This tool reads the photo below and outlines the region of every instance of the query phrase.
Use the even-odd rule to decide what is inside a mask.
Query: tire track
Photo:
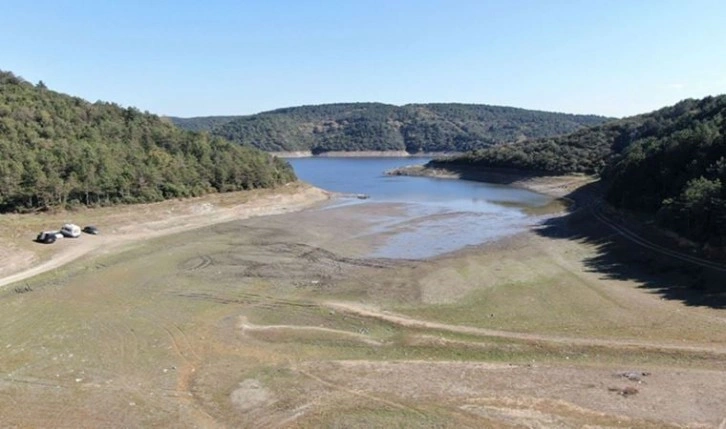
[[[309,372],[293,366],[292,370],[332,389],[343,392],[365,399],[384,404],[397,409],[413,413],[423,418],[426,418],[426,414],[419,410],[401,403],[378,397],[358,390],[348,388],[323,379]]]
[[[329,328],[318,326],[294,325],[259,325],[251,324],[245,316],[240,316],[240,320],[238,327],[244,331],[256,332],[257,331],[284,331],[315,332],[338,335],[356,340],[368,345],[375,346],[382,346],[383,343],[370,338],[363,333],[353,332],[337,329]]]
[[[223,304],[230,304],[253,305],[269,308],[288,307],[311,308],[319,308],[320,304],[312,302],[288,300],[259,294],[249,293],[239,293],[237,297],[225,297],[205,292],[191,292],[189,293],[176,293],[175,296],[191,299],[201,300]]]
[[[298,211],[330,198],[330,193],[305,185],[294,194],[280,193],[262,196],[231,207],[214,207],[212,212],[195,212],[170,216],[165,216],[161,219],[137,219],[117,225],[113,232],[99,236],[95,239],[78,242],[71,246],[65,246],[54,254],[50,259],[33,265],[26,269],[0,278],[0,288],[54,269],[74,261],[84,256],[102,251],[107,253],[121,249],[125,245],[136,243],[152,238],[188,231],[233,220]],[[191,204],[199,204],[198,200],[192,200]]]
[[[184,271],[192,272],[203,269],[213,264],[212,258],[208,255],[201,255],[188,260],[181,264]]]
[[[194,396],[191,390],[192,377],[196,371],[196,367],[201,361],[200,356],[194,351],[192,346],[183,330],[173,323],[173,328],[171,329],[166,326],[161,327],[167,334],[171,342],[172,348],[177,355],[181,357],[183,364],[178,368],[177,373],[176,398],[181,402],[186,404],[190,413],[201,426],[205,428],[213,428],[222,427],[216,420],[216,419],[204,410],[201,405],[196,403]],[[176,337],[180,336],[181,340]]]
[[[700,353],[718,355],[726,355],[726,347],[722,346],[709,347],[697,345],[691,346],[666,343],[660,343],[632,340],[618,340],[598,339],[552,336],[506,331],[460,325],[454,325],[411,318],[406,316],[387,312],[383,312],[352,303],[336,302],[324,302],[324,306],[334,310],[382,321],[409,328],[422,329],[430,329],[471,335],[538,342],[546,342],[565,345],[613,348],[640,349],[649,349],[655,351],[670,351],[692,353]]]

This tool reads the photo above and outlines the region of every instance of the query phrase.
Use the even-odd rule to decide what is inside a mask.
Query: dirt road
[[[144,213],[149,205],[139,205],[128,215],[115,220],[104,222],[104,229],[101,235],[95,236],[84,235],[78,239],[63,239],[52,246],[50,257],[44,261],[31,252],[5,252],[0,270],[0,288],[57,268],[92,252],[100,252],[109,253],[129,245],[153,238],[188,231],[215,224],[257,216],[263,216],[297,211],[330,198],[330,194],[320,189],[304,185],[295,185],[293,189],[278,193],[265,193],[241,204],[226,207],[217,205],[205,198],[190,199],[183,203],[181,208],[177,205],[172,212],[158,219],[145,217]],[[6,248],[16,248],[18,244],[4,238],[0,242]],[[163,213],[165,203],[154,204],[156,213]],[[22,225],[24,218],[16,215],[13,222]],[[48,224],[59,223],[59,220],[48,219]],[[11,223],[4,228],[9,229],[17,228]],[[2,268],[11,269],[15,272],[3,272]],[[123,206],[120,211],[129,209]],[[37,244],[44,250],[43,245]]]
[[[410,328],[416,328],[430,330],[445,331],[479,336],[528,341],[543,342],[566,345],[604,347],[611,348],[620,348],[632,350],[641,349],[649,349],[666,352],[670,351],[704,353],[726,357],[726,347],[710,345],[684,345],[661,342],[653,342],[633,340],[606,340],[602,339],[566,337],[550,335],[522,333],[449,324],[421,320],[389,312],[384,312],[371,307],[349,302],[325,302],[322,306],[339,311],[388,322]]]

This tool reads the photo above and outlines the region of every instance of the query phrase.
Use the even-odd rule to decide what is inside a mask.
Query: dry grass
[[[82,255],[95,250],[113,248],[163,235],[188,231],[207,225],[253,216],[294,211],[330,197],[327,193],[302,183],[293,183],[274,190],[258,190],[221,194],[212,194],[203,197],[139,205],[106,207],[37,214],[10,214],[0,215],[0,257],[4,261],[0,268],[0,276],[6,277],[33,266],[38,273],[64,264]],[[93,224],[100,228],[102,236],[90,237],[83,235],[78,239],[60,240],[52,245],[41,245],[33,241],[39,231],[58,230],[65,223],[75,223],[81,225]]]
[[[613,427],[717,426],[723,418],[726,387],[722,349],[726,346],[726,324],[721,310],[687,307],[676,301],[665,301],[638,288],[634,282],[606,279],[582,266],[582,259],[596,250],[578,241],[554,241],[531,234],[431,261],[397,263],[363,258],[366,249],[381,238],[359,234],[367,225],[355,208],[343,207],[219,224],[178,235],[161,236],[109,254],[91,253],[66,266],[25,281],[32,291],[20,294],[8,288],[0,292],[0,385],[2,425],[28,427],[410,427],[582,427],[586,425]],[[643,384],[613,376],[615,372],[636,369],[652,373]],[[151,214],[125,213],[114,221],[119,229],[137,216],[161,216],[154,207]],[[371,311],[372,315],[329,304],[344,301]],[[638,395],[619,395],[608,388],[637,388]],[[34,231],[36,218],[20,222]]]

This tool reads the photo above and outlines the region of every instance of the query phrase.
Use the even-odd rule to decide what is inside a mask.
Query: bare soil
[[[636,279],[613,277],[587,263],[603,251],[598,244],[573,237],[552,238],[533,230],[489,244],[424,261],[374,259],[366,256],[387,237],[378,233],[374,219],[401,208],[382,204],[341,205],[288,213],[329,197],[318,190],[300,186],[279,192],[134,207],[0,219],[6,238],[2,248],[13,263],[3,263],[5,288],[0,291],[0,408],[2,427],[468,427],[551,427],[720,428],[726,426],[726,311],[662,297]],[[97,224],[104,234],[45,246],[29,242],[35,231],[68,219]],[[577,184],[561,178],[548,192]]]
[[[291,184],[273,191],[264,190],[211,195],[199,198],[129,206],[120,206],[97,209],[82,209],[77,212],[69,211],[47,215],[0,215],[0,287],[13,283],[56,268],[91,252],[102,250],[107,253],[123,245],[127,245],[160,236],[188,231],[205,226],[237,219],[295,211],[310,205],[330,198],[330,194],[319,189],[300,184]],[[62,239],[51,246],[34,243],[35,231],[59,230],[63,223],[73,222],[82,223],[76,217],[100,227],[102,232],[100,236],[83,235],[81,239]]]

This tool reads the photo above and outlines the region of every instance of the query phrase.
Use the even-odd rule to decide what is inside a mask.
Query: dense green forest
[[[610,122],[578,131],[567,135],[534,139],[471,151],[459,157],[435,161],[438,166],[455,165],[472,165],[476,166],[514,169],[554,174],[579,173],[597,174],[602,170],[611,157],[640,136],[642,132],[648,132],[647,127],[642,127],[646,121],[645,115]]]
[[[726,246],[726,95],[695,100],[690,99],[654,112],[620,120],[573,133],[564,137],[539,139],[472,152],[462,157],[432,162],[431,166],[452,168],[460,165],[507,168],[550,174],[581,172],[601,175],[606,186],[606,198],[612,205],[655,216],[659,224],[700,242],[720,246]]]
[[[670,110],[671,116],[665,121],[648,121],[642,126],[647,128],[648,133],[627,146],[607,164],[601,175],[610,183],[607,199],[615,205],[633,210],[656,214],[658,222],[695,240],[718,246],[726,246],[726,96],[707,98],[699,101],[691,100],[680,103]]]
[[[524,139],[565,134],[584,127],[603,123],[607,118],[590,115],[576,115],[536,111],[508,107],[462,104],[414,104],[399,106],[376,103],[345,103],[286,108],[238,118],[226,117],[170,118],[179,126],[186,129],[203,130],[245,145],[268,151],[310,151],[317,153],[332,151],[406,151],[410,153],[429,152],[462,152],[506,142],[519,141]]]
[[[183,129],[197,132],[210,131],[214,128],[238,118],[240,116],[209,116],[205,117],[196,117],[190,118],[168,117],[176,125]]]
[[[221,192],[262,187],[269,187],[295,180],[294,173],[287,163],[255,149],[242,147],[218,137],[178,129],[169,121],[133,108],[123,108],[113,103],[97,102],[92,104],[79,98],[51,91],[41,82],[34,86],[11,73],[0,70],[0,211],[18,211],[77,204],[87,205],[146,202],[178,197],[196,196],[211,192]]]

